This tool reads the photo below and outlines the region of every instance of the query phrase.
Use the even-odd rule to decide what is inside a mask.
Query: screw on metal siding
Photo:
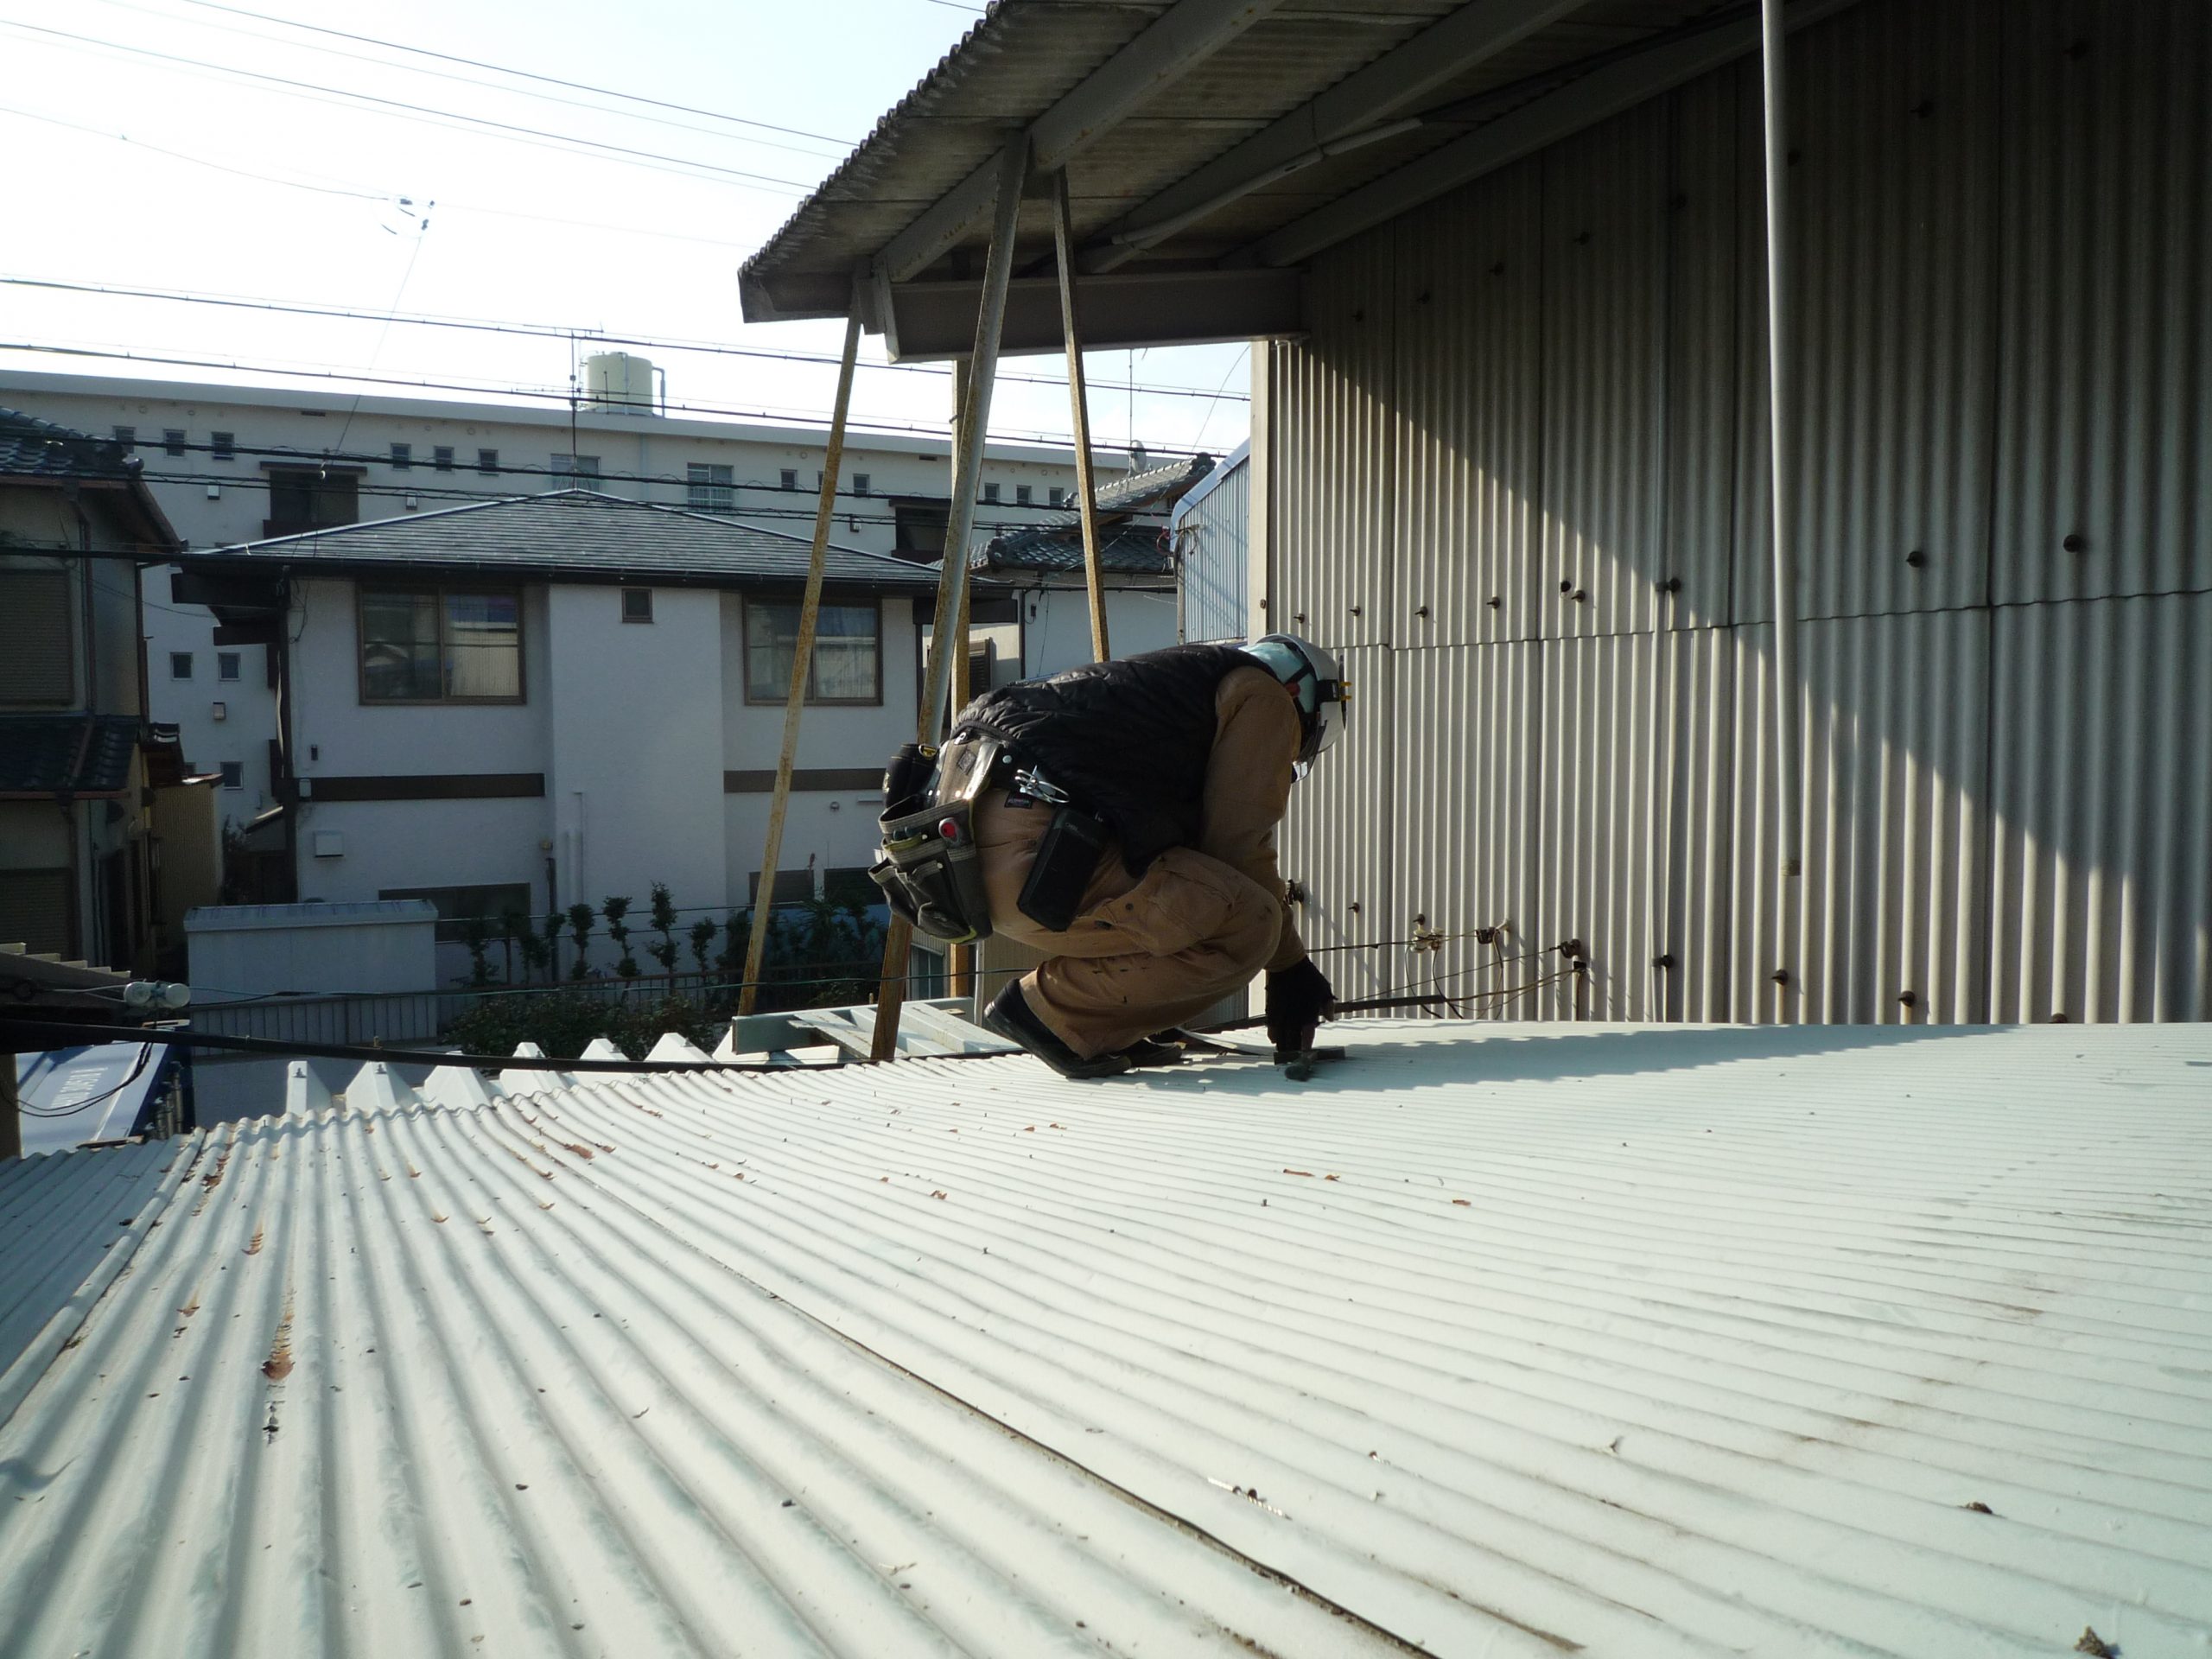
[[[1359,605],[1355,604],[1349,607],[1350,614],[1354,617],[1361,617],[1363,613],[1363,607]]]
[[[1907,1009],[1910,1009],[1917,1006],[1918,1001],[1916,992],[1908,989],[1900,993],[1897,1000],[1899,1006]]]
[[[1914,105],[1910,112],[1919,118],[1925,119],[1932,116],[1936,107],[1932,99],[1923,98],[1919,103]]]
[[[1430,607],[1425,603],[1416,607],[1414,613],[1416,617],[1425,619],[1430,616]]]
[[[1576,233],[1573,239],[1577,245],[1587,245],[1592,239],[1592,232],[1586,229]]]
[[[1502,608],[1502,598],[1497,595],[1491,595],[1485,602],[1488,607],[1493,610]]]
[[[1670,971],[1675,966],[1675,958],[1672,952],[1663,952],[1653,958],[1652,966],[1662,971]]]
[[[2074,555],[2086,552],[2088,546],[2087,538],[2079,531],[2068,534],[2062,542],[2063,550]]]
[[[1503,275],[1507,268],[1504,262],[1500,261],[1493,264],[1488,268],[1488,274],[1494,277]]]
[[[1661,584],[1664,591],[1669,594],[1680,594],[1683,585],[1681,578],[1678,575],[1670,575]]]
[[[1916,549],[1908,552],[1905,556],[1904,562],[1910,567],[1916,569],[1923,567],[1927,562],[1926,555],[1923,550]]]
[[[1770,976],[1770,982],[1778,986],[1787,986],[1790,982],[1791,976],[1787,968],[1777,968]]]
[[[1560,583],[1560,591],[1563,594],[1571,594],[1574,589],[1575,583],[1571,576],[1561,580]]]
[[[1577,938],[1571,938],[1560,944],[1557,948],[1559,954],[1571,961],[1582,957],[1585,954],[1583,942]]]
[[[1304,612],[1294,613],[1294,620],[1301,625],[1306,622],[1306,615]]]
[[[1572,597],[1574,603],[1586,603],[1588,599],[1586,590],[1580,588],[1577,588],[1573,592]]]
[[[1355,915],[1361,913],[1362,906],[1358,901],[1353,900],[1347,905],[1347,912]]]

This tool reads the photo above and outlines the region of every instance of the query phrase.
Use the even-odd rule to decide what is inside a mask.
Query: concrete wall
[[[1020,677],[1039,677],[1094,661],[1087,590],[1080,583],[1058,584],[1027,590],[1021,594],[1023,665]],[[1150,588],[1109,587],[1106,594],[1109,645],[1115,658],[1127,657],[1176,644],[1176,597],[1171,585]]]

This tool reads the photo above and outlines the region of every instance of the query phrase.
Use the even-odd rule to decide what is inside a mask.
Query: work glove
[[[1337,1002],[1332,986],[1308,957],[1291,968],[1268,975],[1265,989],[1265,1024],[1269,1037],[1279,1052],[1301,1053],[1312,1048],[1319,1020],[1333,1016]]]

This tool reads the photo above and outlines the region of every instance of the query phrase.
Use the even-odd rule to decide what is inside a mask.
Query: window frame
[[[218,682],[239,682],[242,678],[242,652],[236,651],[218,651],[215,653]]]
[[[181,429],[164,429],[162,435],[163,452],[167,456],[178,457],[186,454],[188,445],[188,431]]]
[[[480,475],[497,475],[499,472],[499,452],[497,448],[479,448],[477,451],[477,461],[476,471]]]
[[[852,494],[863,497],[871,495],[872,474],[868,473],[856,473],[852,475]]]
[[[353,585],[355,597],[357,705],[364,708],[508,707],[526,705],[528,684],[527,630],[524,589],[520,587],[486,582],[412,584],[357,580]],[[438,646],[442,684],[447,646],[446,597],[454,594],[512,597],[516,607],[516,660],[518,692],[512,696],[461,696],[444,695],[431,698],[370,698],[366,688],[365,601],[372,592],[417,597],[427,593],[436,597],[440,634]]]
[[[1001,485],[996,482],[984,482],[982,486],[982,505],[1001,505]]]
[[[234,461],[236,453],[236,438],[234,431],[210,431],[210,457],[212,461],[227,462]]]
[[[390,444],[390,466],[394,472],[412,470],[413,463],[411,443],[394,442]]]
[[[217,763],[220,780],[219,787],[227,790],[243,790],[245,785],[243,760],[226,760]]]
[[[1015,505],[1025,507],[1033,505],[1033,486],[1024,483],[1015,485]]]
[[[620,620],[625,624],[652,625],[655,620],[653,601],[653,589],[650,587],[626,584],[620,587]],[[643,596],[642,614],[632,614],[632,601],[633,596]]]
[[[456,450],[454,445],[434,445],[432,452],[432,467],[435,471],[449,473],[455,470]]]
[[[192,651],[172,651],[168,652],[171,682],[195,679],[195,652]]]
[[[823,697],[813,692],[819,658],[809,661],[810,690],[803,702],[805,707],[853,708],[881,707],[884,701],[885,673],[885,641],[881,594],[870,594],[860,599],[823,596],[823,605],[871,609],[874,614],[875,666],[874,694],[867,698]],[[796,608],[804,606],[803,595],[794,593],[770,591],[744,594],[741,626],[741,639],[743,700],[747,707],[785,707],[789,692],[788,677],[773,696],[754,696],[751,664],[752,650],[750,617],[755,605],[787,605]]]
[[[692,461],[686,463],[686,505],[690,512],[726,512],[735,510],[734,466],[726,463]]]
[[[796,491],[798,487],[798,474],[797,468],[779,468],[779,480],[778,489],[784,491]]]

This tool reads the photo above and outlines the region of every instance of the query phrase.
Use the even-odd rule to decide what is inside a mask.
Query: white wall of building
[[[1028,590],[1020,598],[1023,623],[1023,677],[1039,677],[1093,661],[1088,596],[1084,587],[1055,585]],[[1109,648],[1116,658],[1169,646],[1177,642],[1176,601],[1173,588],[1115,588],[1108,589],[1106,610]]]

